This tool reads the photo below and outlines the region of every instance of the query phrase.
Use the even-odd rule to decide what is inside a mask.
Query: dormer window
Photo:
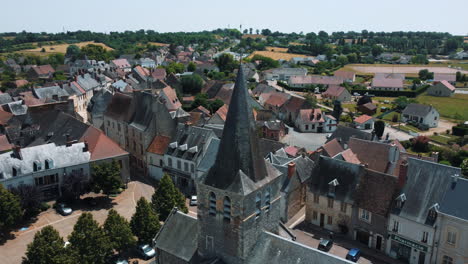
[[[404,193],[400,195],[396,198],[396,205],[398,209],[401,209],[403,206],[406,200],[406,196]]]
[[[55,168],[54,167],[54,164],[52,159],[46,159],[45,162],[45,168],[46,170],[51,169]]]
[[[16,167],[12,167],[12,173],[13,177],[15,177],[21,174],[21,172],[20,168]]]
[[[261,193],[259,193],[261,192],[257,193],[255,203],[256,201],[256,219],[260,217],[261,213]]]
[[[428,218],[431,220],[435,220],[437,216],[437,214],[439,207],[438,203],[434,204],[429,210],[428,214]]]
[[[337,179],[336,179],[332,180],[332,181],[328,183],[329,187],[329,190],[328,195],[332,197],[335,197],[335,193],[336,187],[337,185],[338,187],[339,183]]]
[[[173,142],[169,144],[170,148],[173,148],[174,149],[178,147],[178,143],[177,142]]]
[[[33,164],[33,171],[36,172],[41,170],[42,168],[42,164],[38,161],[34,161]]]
[[[179,146],[179,150],[184,151],[186,151],[188,148],[187,144],[182,144],[184,145]]]
[[[188,152],[193,153],[197,153],[198,151],[198,147],[196,146],[192,147],[188,150]]]

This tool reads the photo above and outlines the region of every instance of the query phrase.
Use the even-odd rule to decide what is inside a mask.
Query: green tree
[[[4,231],[9,228],[20,220],[22,216],[23,212],[21,207],[20,198],[15,195],[8,190],[4,188],[2,184],[0,184],[0,230]]]
[[[71,58],[73,59],[71,60],[75,60],[80,57],[81,50],[80,49],[77,45],[69,45],[67,48],[66,53],[66,57]]]
[[[188,212],[185,202],[185,198],[181,192],[175,187],[169,175],[165,174],[161,180],[159,185],[152,197],[152,204],[153,208],[158,214],[161,220],[164,222],[174,207],[178,207],[178,209],[186,213]]]
[[[465,158],[462,163],[460,167],[461,167],[461,169],[463,176],[464,177],[468,179],[468,158]]]
[[[93,44],[89,44],[81,48],[81,54],[89,59],[95,60],[99,60],[108,61],[114,57],[111,52],[109,52],[102,46]]]
[[[235,62],[234,58],[231,54],[225,53],[224,53],[219,56],[220,57],[215,58],[215,62],[219,68],[221,72],[233,72],[233,70],[237,67],[237,63]]]
[[[403,110],[408,104],[416,102],[414,99],[410,99],[404,96],[401,96],[396,99],[395,99],[393,103],[398,110]]]
[[[262,70],[267,70],[273,68],[278,68],[279,66],[279,62],[271,58],[262,56],[260,55],[256,55],[252,57],[251,61],[260,61],[260,64],[258,65],[258,69],[264,71]]]
[[[433,72],[429,72],[429,70],[427,69],[423,69],[419,71],[418,76],[419,74],[419,79],[424,80],[426,80],[433,79],[434,75],[434,73]]]
[[[18,186],[11,189],[10,191],[20,199],[21,207],[24,211],[23,218],[26,219],[37,216],[41,209],[41,200],[42,196],[41,193],[37,187],[33,185],[27,185],[23,184]]]
[[[73,229],[73,231],[69,237],[70,245],[71,249],[78,254],[79,258],[78,264],[105,264],[107,259],[112,255],[112,244],[108,237],[104,231],[93,218],[92,214],[88,213],[83,213],[79,218]]]
[[[349,63],[348,60],[349,59],[345,56],[338,56],[336,59],[336,63],[338,63],[340,65],[345,65]]]
[[[385,128],[385,123],[381,120],[379,120],[374,123],[374,131],[376,135],[379,139],[383,136]]]
[[[182,88],[184,93],[195,94],[199,93],[201,90],[203,86],[203,79],[197,74],[194,74],[190,75],[184,76],[181,78],[181,82]]]
[[[206,109],[210,110],[211,113],[214,113],[220,108],[224,105],[224,103],[223,101],[219,99],[216,99],[208,102],[208,108]]]
[[[411,59],[411,63],[414,64],[428,64],[429,62],[426,56],[426,55],[419,54],[417,55],[412,57]]]
[[[122,185],[122,181],[120,172],[120,168],[116,160],[113,161],[92,166],[92,184],[94,191],[98,193],[101,191],[107,195],[118,192]]]
[[[136,244],[136,241],[134,237],[129,223],[125,218],[120,215],[113,209],[111,209],[108,214],[108,216],[103,226],[104,230],[109,238],[113,248],[114,249],[121,253],[126,249],[130,248]]]
[[[72,264],[77,263],[76,259],[75,254],[66,248],[64,248],[64,242],[63,238],[59,235],[58,231],[51,226],[47,226],[35,234],[34,239],[31,243],[27,246],[26,257],[23,257],[22,264]]]
[[[135,213],[132,217],[130,223],[131,228],[134,235],[137,236],[140,243],[150,243],[159,230],[160,229],[160,225],[158,216],[151,207],[151,204],[143,197],[138,200]]]
[[[190,72],[195,72],[196,68],[196,64],[194,62],[190,62],[187,67],[187,71]]]
[[[166,67],[166,70],[168,74],[175,73],[183,73],[185,69],[185,67],[182,63],[172,62]]]

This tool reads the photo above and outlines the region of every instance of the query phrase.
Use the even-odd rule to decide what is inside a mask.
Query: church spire
[[[217,157],[215,163],[208,173],[205,179],[205,184],[221,189],[228,190],[235,192],[243,192],[246,184],[252,186],[248,183],[255,183],[267,177],[267,171],[264,159],[259,152],[259,146],[252,109],[249,103],[249,96],[246,84],[243,67],[240,65],[230,104]]]

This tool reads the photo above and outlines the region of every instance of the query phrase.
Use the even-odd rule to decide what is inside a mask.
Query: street
[[[93,214],[93,218],[102,225],[107,217],[107,211],[113,208],[129,221],[135,210],[137,200],[144,196],[149,202],[154,191],[152,186],[141,182],[133,181],[128,184],[128,188],[115,198],[108,200],[104,197],[103,202],[92,208],[79,205],[79,208],[72,207],[74,210],[72,214],[68,216],[63,216],[59,214],[52,208],[40,214],[35,222],[22,231],[13,232],[16,238],[5,241],[7,242],[0,246],[0,264],[9,264],[20,263],[29,243],[33,241],[35,233],[45,226],[52,225],[67,242],[67,237],[71,234],[74,225],[83,212],[89,212]],[[150,263],[150,261],[144,262],[140,259],[138,263]]]
[[[288,127],[289,131],[287,135],[281,139],[281,142],[287,144],[291,146],[304,147],[308,151],[313,151],[317,149],[321,146],[326,142],[328,133],[302,133],[297,131],[292,127],[286,126]]]

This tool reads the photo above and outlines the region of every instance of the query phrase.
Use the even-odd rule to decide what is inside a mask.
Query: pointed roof
[[[218,153],[215,164],[210,170],[206,176],[204,183],[213,187],[240,193],[245,193],[256,189],[256,183],[268,178],[267,167],[263,158],[260,154],[259,149],[258,137],[255,131],[255,122],[253,116],[252,109],[248,102],[249,97],[243,70],[241,65],[239,70],[229,107],[222,137]]]

